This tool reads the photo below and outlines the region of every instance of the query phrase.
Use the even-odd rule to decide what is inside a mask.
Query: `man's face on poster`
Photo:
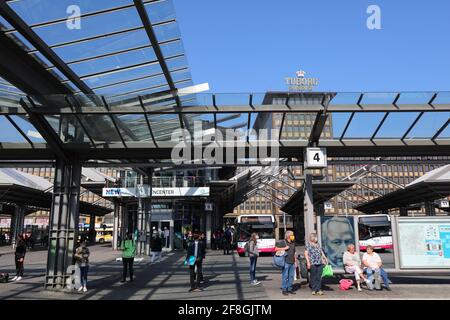
[[[343,254],[346,250],[347,246],[354,243],[353,229],[348,219],[344,218],[333,218],[326,222],[328,227],[324,231],[328,232],[322,236],[324,240],[323,247],[324,251],[332,266],[343,266]]]

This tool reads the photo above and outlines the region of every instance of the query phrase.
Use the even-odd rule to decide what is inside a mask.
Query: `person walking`
[[[166,227],[164,229],[165,247],[167,248],[170,248],[170,230]]]
[[[151,263],[155,262],[155,258],[159,263],[161,261],[162,245],[162,240],[158,233],[151,239]]]
[[[81,291],[86,292],[87,290],[87,279],[89,268],[89,259],[90,253],[88,248],[87,247],[87,241],[83,241],[77,249],[76,248],[75,255],[76,264],[80,269],[80,281],[81,285],[78,291]]]
[[[256,266],[259,253],[257,246],[258,235],[256,233],[252,233],[251,237],[247,245],[248,250],[247,251],[249,256],[250,264],[250,276],[251,284],[253,285],[257,285],[261,283],[256,278]]]
[[[312,290],[312,295],[323,295],[322,286],[322,273],[324,266],[328,264],[328,260],[323,251],[322,248],[318,242],[318,238],[316,233],[311,233],[305,247],[305,256],[307,264],[307,269],[310,270],[310,286]]]
[[[285,251],[286,254],[284,266],[282,272],[282,294],[284,295],[293,294],[297,294],[293,289],[293,284],[295,273],[295,265],[296,261],[295,250],[295,237],[293,231],[287,231],[285,235],[285,240],[286,246],[284,247],[276,248],[276,251]]]
[[[203,241],[201,241],[198,234],[194,234],[194,241],[190,242],[187,249],[187,254],[186,259],[188,260],[190,256],[195,256],[195,261],[193,265],[190,265],[190,288],[189,292],[196,292],[203,291],[200,285],[201,280],[202,276],[202,262],[205,257],[206,251]]]
[[[229,255],[230,250],[231,246],[232,238],[232,232],[230,227],[228,227],[225,231],[223,236],[224,240],[223,242],[224,244],[223,250],[224,254]]]
[[[133,237],[132,233],[128,233],[130,234],[127,234],[126,239],[122,241],[120,249],[123,251],[122,255],[123,269],[123,278],[121,282],[126,282],[126,278],[129,269],[130,281],[133,281],[133,265],[134,259],[136,252],[136,245],[133,239]]]
[[[15,250],[15,258],[16,272],[16,276],[11,280],[14,281],[19,281],[22,279],[24,272],[24,260],[27,248],[27,245],[23,235],[20,235],[17,240],[17,244]]]

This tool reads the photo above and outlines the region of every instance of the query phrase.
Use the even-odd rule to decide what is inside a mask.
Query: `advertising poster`
[[[400,255],[400,263],[402,268],[450,268],[450,219],[446,218],[428,219],[430,218],[407,218],[398,220],[398,231]]]
[[[349,244],[355,244],[355,236],[353,224],[353,217],[321,217],[321,243],[325,254],[333,267],[343,267],[343,255]]]

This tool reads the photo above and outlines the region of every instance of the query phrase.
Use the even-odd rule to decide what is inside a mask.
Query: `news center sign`
[[[151,197],[184,197],[188,196],[197,197],[209,196],[210,192],[209,187],[181,187],[177,188],[152,188]],[[103,188],[102,193],[103,197],[150,197],[150,186],[139,186],[139,188]]]
[[[311,169],[326,168],[327,166],[327,160],[326,149],[324,148],[306,148],[305,161],[305,169],[308,169],[313,168]]]
[[[304,76],[306,76],[306,72],[302,70],[297,70],[296,73],[297,77],[286,77],[285,80],[286,84],[288,88],[288,91],[311,91],[316,87],[317,87],[319,83],[319,79],[317,78],[308,78]]]

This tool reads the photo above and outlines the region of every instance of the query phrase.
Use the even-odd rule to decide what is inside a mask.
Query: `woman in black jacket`
[[[19,235],[17,242],[15,253],[15,254],[16,276],[11,280],[14,281],[19,281],[22,279],[24,271],[24,260],[26,252],[27,247],[23,237]]]
[[[194,264],[189,266],[190,268],[190,285],[191,287],[189,291],[190,292],[204,291],[200,286],[200,282],[203,280],[202,267],[202,263],[206,253],[206,249],[203,241],[201,241],[200,236],[197,234],[194,235],[194,240],[188,244],[187,253],[186,259],[189,260],[189,257],[194,256]]]

